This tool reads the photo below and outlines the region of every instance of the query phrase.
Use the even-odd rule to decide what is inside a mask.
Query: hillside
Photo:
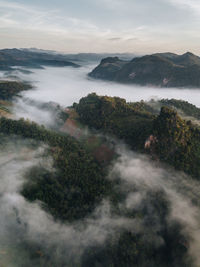
[[[80,67],[79,65],[72,62],[67,59],[64,55],[60,54],[55,54],[44,52],[40,52],[40,53],[27,50],[17,49],[2,49],[4,50],[0,50],[0,70],[11,70],[13,66],[20,66],[34,68],[42,68],[42,66],[48,66],[63,67],[67,66],[74,67]]]
[[[117,58],[109,58],[102,60],[100,64],[93,70],[89,74],[90,77],[98,79],[103,79],[123,83],[132,84],[136,84],[144,86],[172,87],[200,87],[200,57],[197,56],[189,52],[182,55],[178,55],[171,53],[159,53],[135,58],[130,61],[123,64],[119,64],[118,62],[123,63]],[[117,68],[113,61],[117,62]]]
[[[171,182],[175,193],[179,177],[175,177],[175,181],[170,177],[173,172],[161,171],[154,164],[161,160],[189,174],[198,179],[200,173],[199,162],[200,130],[195,126],[181,118],[174,109],[165,106],[158,112],[152,102],[142,102],[129,103],[118,97],[98,96],[93,93],[81,99],[79,103],[74,105],[68,111],[68,119],[79,125],[84,133],[84,125],[88,125],[90,129],[83,138],[80,136],[75,138],[62,132],[50,130],[33,122],[22,120],[12,120],[4,117],[0,117],[0,148],[5,150],[7,146],[11,152],[11,143],[14,139],[14,150],[20,154],[19,146],[23,151],[25,159],[30,152],[30,148],[44,147],[43,158],[48,162],[47,166],[39,162],[20,173],[20,178],[24,181],[18,191],[24,198],[27,207],[31,208],[38,204],[50,221],[50,229],[47,245],[40,241],[39,234],[43,239],[43,232],[36,232],[36,239],[32,239],[28,233],[35,221],[30,217],[31,225],[26,223],[25,219],[18,208],[13,208],[17,227],[21,229],[20,235],[17,240],[17,248],[25,254],[37,266],[107,266],[176,267],[180,266],[189,267],[195,266],[190,253],[191,237],[185,229],[184,222],[172,216],[172,210],[177,207],[171,198]],[[105,134],[110,134],[106,141],[112,144],[114,157],[110,158],[106,165],[94,155],[97,148],[102,150],[101,139],[105,138]],[[186,111],[189,115],[198,114],[200,110],[186,102],[175,100],[161,100]],[[117,149],[119,141],[114,141],[116,137],[123,139],[134,151],[138,151],[149,156],[144,158],[141,154],[120,151],[121,155]],[[52,230],[60,234],[57,242],[51,239]],[[188,183],[189,176],[181,178],[183,190]],[[199,203],[197,195],[187,192],[195,203]],[[78,242],[78,247],[68,248],[69,242]],[[7,256],[12,255],[13,247],[6,250]],[[162,182],[158,185],[156,181],[158,174]],[[46,104],[45,108],[50,108],[50,104]],[[169,189],[165,184],[169,180]],[[23,147],[19,141],[22,137]],[[60,236],[64,237],[60,243]],[[10,158],[5,158],[10,163]],[[69,232],[72,239],[68,238]]]
[[[45,209],[54,215],[54,217],[58,219],[71,221],[84,218],[87,214],[91,212],[107,193],[110,189],[110,182],[103,177],[104,172],[101,168],[79,142],[69,136],[64,136],[55,132],[46,129],[34,123],[22,120],[17,121],[1,117],[0,120],[0,133],[12,137],[13,135],[22,137],[25,139],[33,139],[38,142],[42,142],[48,145],[49,147],[48,151],[53,159],[55,172],[51,172],[42,166],[32,167],[26,175],[27,183],[25,183],[22,193],[25,197],[31,201],[39,200],[43,201]]]
[[[10,100],[15,96],[19,95],[22,91],[27,90],[31,88],[31,85],[27,83],[18,81],[14,81],[0,80],[0,100]]]
[[[145,193],[140,206],[132,204],[129,208],[126,203],[130,195],[141,194],[140,184],[133,185],[124,183],[120,173],[113,173],[113,180],[108,179],[107,169],[102,168],[80,142],[71,137],[50,131],[34,123],[22,120],[16,121],[1,117],[0,124],[1,141],[7,138],[16,140],[22,136],[28,145],[39,146],[43,143],[47,145],[45,158],[49,155],[53,160],[53,169],[48,169],[40,164],[32,167],[23,174],[25,181],[21,189],[21,193],[29,203],[40,203],[42,209],[49,213],[58,221],[62,222],[61,229],[63,237],[67,234],[63,231],[70,223],[79,222],[77,231],[81,234],[91,221],[95,219],[96,227],[101,227],[98,223],[100,219],[98,214],[94,213],[95,209],[105,202],[109,202],[110,210],[105,210],[103,216],[110,214],[112,219],[105,217],[103,228],[110,227],[110,231],[105,238],[104,242],[91,242],[81,249],[82,253],[76,251],[69,255],[69,250],[59,250],[59,257],[56,253],[60,246],[49,243],[47,248],[39,242],[26,237],[27,231],[27,226],[22,224],[23,234],[18,240],[17,247],[23,251],[39,266],[78,266],[112,266],[139,266],[146,267],[150,266],[169,267],[175,267],[179,266],[192,267],[193,262],[189,254],[189,237],[183,230],[182,223],[171,217],[172,204],[164,190],[158,188],[154,190],[147,187],[141,191]],[[123,100],[115,99],[115,101],[121,105],[121,115],[125,110],[129,116],[132,109],[124,110],[125,104]],[[21,214],[16,210],[18,224],[21,225]],[[135,230],[138,223],[142,230]],[[62,245],[70,241],[63,239]],[[100,234],[105,230],[99,228]],[[150,173],[145,173],[146,179]],[[65,263],[66,258],[71,260]],[[11,249],[8,254],[12,253]]]
[[[200,132],[199,127],[194,125],[191,121],[184,120],[173,108],[177,107],[189,116],[195,116],[198,118],[200,110],[187,102],[172,100],[162,100],[157,104],[161,106],[161,111],[157,113],[157,111],[152,104],[147,102],[128,103],[124,100],[116,97],[98,96],[95,94],[91,94],[86,97],[81,99],[79,104],[73,104],[80,117],[80,121],[95,129],[102,130],[106,133],[116,136],[128,144],[135,150],[150,154],[154,158],[168,163],[177,169],[182,170],[191,175],[199,179],[200,175],[200,168],[198,163],[200,160],[200,153],[199,149],[200,145]]]

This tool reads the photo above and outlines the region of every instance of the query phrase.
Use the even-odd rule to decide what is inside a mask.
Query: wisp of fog
[[[167,219],[169,224],[176,220],[182,224],[184,233],[190,237],[189,241],[190,253],[195,260],[197,267],[199,261],[200,231],[198,226],[200,221],[199,200],[197,205],[192,205],[192,200],[197,200],[197,194],[200,190],[199,184],[192,181],[189,183],[184,175],[175,171],[157,166],[146,157],[133,152],[123,145],[117,145],[116,150],[119,156],[110,168],[108,179],[114,180],[119,177],[122,182],[120,190],[125,191],[129,188],[125,201],[120,204],[120,209],[129,209],[142,210],[144,203],[147,203],[147,209],[151,220],[155,220],[152,226],[145,224],[146,218],[128,218],[122,215],[113,215],[111,209],[109,199],[104,199],[91,215],[85,219],[77,222],[64,224],[53,219],[52,216],[45,212],[39,202],[30,203],[19,193],[25,181],[24,175],[27,170],[33,166],[40,165],[53,171],[51,159],[44,156],[45,147],[41,144],[31,146],[31,140],[11,139],[4,138],[2,152],[0,156],[1,187],[0,194],[0,257],[2,266],[25,267],[30,266],[79,266],[84,251],[89,247],[97,245],[103,245],[107,238],[114,237],[123,229],[128,230],[136,234],[146,232],[148,238],[147,242],[151,242],[156,246],[161,246],[164,242],[157,233],[158,229],[162,226],[159,218],[156,213],[152,213],[152,205],[145,200],[149,191],[163,190],[167,197],[171,207],[171,211]],[[183,182],[181,188],[179,185],[180,178]],[[40,255],[34,258],[34,254]]]

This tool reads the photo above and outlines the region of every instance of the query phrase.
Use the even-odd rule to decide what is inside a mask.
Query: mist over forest
[[[200,54],[199,49],[200,1],[194,0],[49,0],[0,0],[0,221],[0,267],[200,267]]]
[[[92,79],[87,75],[96,65],[85,64],[79,68],[68,67],[20,68],[16,67],[11,71],[1,71],[0,90],[0,150],[0,179],[1,183],[0,196],[0,265],[5,266],[23,267],[32,266],[105,266],[178,267],[183,266],[188,267],[199,266],[200,234],[199,230],[200,216],[199,150],[200,90],[193,88],[165,88],[130,85]]]

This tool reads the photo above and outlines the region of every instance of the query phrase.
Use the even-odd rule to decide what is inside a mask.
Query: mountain
[[[117,57],[109,57],[101,60],[101,64],[96,68],[93,71],[90,76],[93,77],[94,74],[95,78],[99,78],[107,80],[111,80],[115,79],[115,77],[116,73],[122,69],[125,64],[126,66],[127,62],[122,60],[121,60]]]
[[[84,138],[75,138],[58,130],[54,131],[27,120],[13,120],[1,116],[0,121],[0,147],[3,151],[7,149],[12,157],[11,145],[14,141],[14,150],[21,166],[23,162],[20,156],[21,151],[19,147],[23,150],[23,157],[30,157],[31,148],[45,148],[41,159],[37,153],[35,157],[41,160],[37,163],[35,159],[25,172],[20,170],[19,178],[24,181],[14,194],[14,206],[9,210],[4,196],[2,203],[14,216],[11,220],[12,229],[22,229],[18,232],[11,231],[11,236],[18,237],[15,245],[18,253],[25,250],[24,255],[30,258],[33,265],[28,264],[16,266],[79,266],[83,267],[104,266],[121,266],[196,267],[191,250],[193,243],[193,227],[197,225],[193,221],[199,208],[199,186],[192,187],[194,181],[197,186],[200,172],[199,162],[200,158],[200,129],[191,122],[183,119],[175,109],[182,110],[185,114],[199,118],[200,109],[184,101],[163,99],[157,102],[127,102],[123,99],[118,97],[99,96],[94,93],[83,98],[68,109],[68,121],[74,119],[73,126],[81,128],[84,133],[84,125],[89,126]],[[96,147],[106,150],[101,141],[109,134],[108,142],[117,148],[120,140],[114,141],[116,137],[122,139],[131,149],[140,153],[125,151],[120,157],[119,151],[114,150],[112,159],[106,165],[95,157],[93,153]],[[176,175],[170,168],[162,169],[157,168],[159,160],[167,163],[180,170],[185,172],[196,178],[196,182],[182,173]],[[6,161],[2,161],[4,168],[11,160],[12,168],[8,172],[7,180],[14,188],[15,180],[10,183],[9,174],[13,172],[15,166],[12,162],[12,158],[6,157]],[[31,215],[30,221],[23,220],[34,211],[37,204],[40,208],[36,214],[37,220]],[[40,228],[36,230],[36,237],[31,238],[30,232],[31,226],[38,224]],[[3,251],[12,256],[13,248],[10,244]],[[47,218],[51,222],[41,227],[42,218]],[[25,202],[25,207],[21,213],[16,200],[21,204]],[[181,191],[184,196],[189,196],[189,206],[185,198],[180,197]],[[43,106],[48,109],[56,103],[50,103]],[[192,221],[191,225],[184,221],[187,216]],[[180,216],[184,208],[185,212],[181,217],[175,216],[174,212]],[[58,240],[52,243],[51,234],[54,240],[58,235]],[[78,247],[74,246],[70,249],[77,239]],[[22,137],[24,142],[23,147],[19,141]],[[47,161],[47,165],[43,163],[43,159]],[[9,217],[5,223],[9,225]],[[46,235],[48,242],[44,244]],[[8,199],[12,197],[12,191]],[[16,194],[20,196],[19,201]],[[145,158],[141,153],[146,154]],[[40,216],[45,213],[45,217]]]
[[[128,62],[124,62],[118,58],[109,58],[103,59],[99,65],[93,70],[88,75],[93,78],[108,80],[122,83],[131,84],[136,84],[144,86],[172,87],[200,87],[200,57],[197,56],[189,52],[182,55],[178,55],[171,53],[159,53],[135,58]]]
[[[67,59],[64,55],[58,54],[49,53],[40,51],[41,52],[38,52],[20,49],[2,49],[4,50],[0,50],[0,70],[10,70],[14,66],[21,66],[33,68],[42,68],[42,66],[50,66],[63,67],[68,66],[75,67],[79,67],[79,65],[72,62]]]
[[[114,57],[116,56],[123,60],[130,60],[136,56],[136,54],[132,53],[80,53],[74,54],[62,53],[52,50],[47,50],[35,48],[23,48],[19,50],[28,52],[41,53],[39,54],[44,53],[54,55],[61,56],[66,60],[78,62],[83,63],[83,62],[87,63],[90,62],[90,63],[94,62],[98,62],[104,58],[109,57]]]
[[[79,53],[77,54],[66,54],[66,58],[67,57],[73,61],[78,61],[93,62],[97,62],[105,58],[110,57],[118,57],[122,60],[128,60],[126,61],[131,60],[131,59],[137,55],[130,53]]]
[[[199,126],[192,123],[191,120],[186,120],[180,116],[174,108],[180,110],[188,116],[199,118],[200,109],[184,101],[172,100],[161,100],[159,104],[161,108],[159,112],[155,110],[151,103],[145,102],[128,103],[123,99],[116,97],[98,96],[93,93],[84,98],[81,99],[78,104],[74,104],[74,107],[78,113],[80,121],[90,127],[103,131],[107,134],[110,134],[118,137],[131,146],[131,148],[137,151],[150,154],[154,158],[168,163],[177,169],[184,171],[194,177],[199,179],[200,173],[200,168],[198,163],[200,160],[200,153],[199,149],[200,145],[200,133]]]

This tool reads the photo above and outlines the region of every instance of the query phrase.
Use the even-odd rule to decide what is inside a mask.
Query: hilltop
[[[123,83],[130,84],[136,84],[144,86],[171,87],[200,87],[200,57],[197,56],[189,52],[182,55],[179,55],[171,53],[159,53],[135,58],[130,61],[125,61],[121,60],[117,57],[103,59],[97,67],[89,73],[89,76],[96,79],[100,79]]]
[[[0,70],[10,70],[14,66],[20,66],[34,68],[42,68],[42,66],[47,66],[64,67],[68,66],[75,67],[80,67],[80,65],[74,63],[68,60],[65,56],[66,55],[59,54],[49,53],[45,51],[38,52],[30,50],[16,49],[2,49],[4,50],[0,50]]]

